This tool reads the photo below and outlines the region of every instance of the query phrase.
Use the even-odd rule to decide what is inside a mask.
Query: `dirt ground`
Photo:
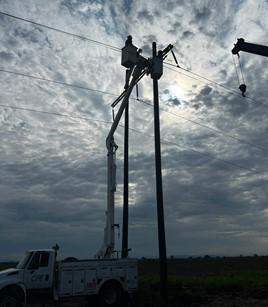
[[[264,300],[260,299],[247,299],[231,297],[227,296],[223,296],[217,297],[218,296],[207,298],[211,302],[206,303],[202,303],[194,302],[196,303],[176,302],[161,305],[157,305],[149,303],[144,304],[136,303],[124,304],[119,307],[141,307],[139,306],[154,307],[158,306],[165,307],[221,307],[268,307],[268,299]],[[82,301],[76,302],[65,303],[58,305],[64,307],[94,307],[93,305],[81,300]],[[29,305],[25,307],[40,307],[40,305]],[[51,305],[46,305],[43,307],[53,307],[52,303]]]
[[[175,307],[259,307],[268,306],[268,300],[267,296],[257,298],[249,296],[244,296],[243,298],[243,293],[228,293],[206,294],[201,296],[197,295],[192,291],[186,295],[184,294],[179,294],[173,298],[169,298],[169,302],[165,303],[155,302],[155,298],[151,299],[140,300],[135,304],[130,306],[141,307]]]
[[[261,307],[268,306],[268,299],[264,300],[256,299],[252,299],[234,298],[230,297],[226,296],[226,297],[223,296],[221,297],[212,298],[211,302],[207,304],[201,305],[199,306],[206,307]]]

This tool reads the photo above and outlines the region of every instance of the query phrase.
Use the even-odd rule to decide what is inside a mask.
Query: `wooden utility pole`
[[[166,251],[165,228],[164,218],[163,197],[162,179],[161,156],[160,129],[159,109],[158,80],[162,76],[161,67],[159,72],[157,66],[163,62],[162,54],[157,55],[156,43],[153,41],[152,48],[152,55],[153,67],[151,76],[153,80],[154,111],[154,123],[155,145],[155,162],[156,184],[157,208],[158,230],[159,251],[160,271],[161,294],[163,299],[167,301],[167,264]]]

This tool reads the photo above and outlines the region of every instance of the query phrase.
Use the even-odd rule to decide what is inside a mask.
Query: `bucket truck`
[[[125,90],[118,98],[115,103],[122,102],[106,139],[107,155],[107,201],[106,222],[103,243],[93,260],[78,260],[72,257],[62,261],[57,261],[57,255],[58,247],[50,249],[34,250],[27,251],[25,255],[15,268],[11,268],[0,272],[0,307],[19,307],[32,302],[59,301],[74,297],[86,297],[97,296],[103,306],[116,306],[121,301],[125,294],[130,294],[137,289],[137,260],[128,258],[120,259],[113,258],[115,242],[114,206],[114,202],[116,187],[116,154],[117,146],[114,139],[114,134],[133,88],[145,74],[149,68],[148,61],[140,55],[136,47],[132,45],[131,37],[127,38],[126,45],[122,50],[122,65],[128,68],[128,75],[127,82],[130,82]]]
[[[121,99],[123,99],[106,140],[107,154],[107,201],[106,222],[106,226],[104,230],[104,238],[102,246],[94,257],[107,259],[111,258],[114,248],[114,231],[117,224],[114,224],[114,202],[116,187],[116,163],[115,165],[117,145],[114,140],[114,134],[118,125],[127,103],[128,103],[129,97],[134,87],[138,82],[146,73],[148,69],[148,61],[139,54],[136,47],[132,45],[131,37],[129,36],[122,53],[122,65],[128,68],[126,84],[127,83],[126,89],[115,101],[112,106],[118,104]],[[128,84],[131,72],[132,74],[132,81]]]
[[[141,51],[133,45],[131,36],[129,36],[122,50],[121,64],[127,68],[125,89],[112,105],[116,105],[122,101],[106,139],[107,155],[107,199],[106,222],[102,246],[95,255],[95,259],[87,260],[80,260],[70,257],[62,261],[57,260],[58,245],[51,249],[29,250],[15,268],[11,268],[0,272],[0,307],[20,307],[31,302],[61,301],[69,298],[78,297],[88,298],[94,296],[98,297],[102,306],[117,306],[126,294],[130,294],[137,289],[137,260],[128,258],[118,259],[113,257],[115,244],[115,227],[118,225],[114,223],[114,203],[116,187],[116,151],[118,147],[114,139],[114,134],[124,111],[134,86],[141,80],[144,75],[150,73],[154,76],[161,76],[163,71],[163,59],[173,46],[169,45],[154,59],[146,59],[140,55]]]

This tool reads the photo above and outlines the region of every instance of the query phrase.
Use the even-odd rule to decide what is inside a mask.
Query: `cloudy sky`
[[[235,255],[268,254],[268,211],[267,196],[268,143],[267,58],[241,52],[241,63],[250,99],[234,95],[213,83],[185,71],[167,66],[159,83],[161,118],[163,180],[167,249],[167,255]],[[106,155],[105,140],[112,119],[110,105],[116,96],[31,79],[1,71],[0,76],[0,171],[0,259],[18,259],[25,249],[48,248],[56,243],[60,245],[61,256],[92,257],[102,244],[106,204]],[[160,49],[172,42],[179,63],[183,67],[234,90],[239,86],[231,52],[232,46],[240,36],[251,42],[267,45],[268,19],[268,1],[240,0],[230,1],[136,0],[97,1],[83,0],[0,0],[0,11],[73,33],[120,48],[129,34],[133,35],[133,43],[143,49],[143,55],[148,58],[151,53],[151,42],[156,41]],[[0,69],[78,85],[119,95],[123,89],[125,72],[121,65],[119,50],[40,27],[0,14]],[[140,132],[130,131],[130,216],[129,245],[132,249],[132,256],[158,257],[154,165],[153,109],[144,103],[132,100],[130,106],[130,126]],[[116,222],[122,224],[123,129],[119,127],[116,133],[116,141],[118,145],[116,211]],[[147,76],[140,82],[139,95],[148,102],[152,102],[152,80]],[[117,249],[121,247],[121,237],[117,242]],[[170,56],[165,60],[174,63]]]

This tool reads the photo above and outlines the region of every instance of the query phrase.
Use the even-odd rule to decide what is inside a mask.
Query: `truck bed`
[[[70,262],[58,262],[58,281],[57,283],[59,296],[62,297],[92,295],[97,293],[104,282],[111,280],[115,280],[119,282],[124,290],[130,292],[137,290],[137,259],[110,259],[108,260],[81,260]]]

